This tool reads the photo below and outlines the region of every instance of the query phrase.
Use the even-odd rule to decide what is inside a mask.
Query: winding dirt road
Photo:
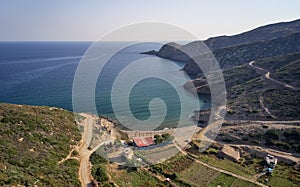
[[[262,68],[252,64],[256,62],[254,61],[253,61],[249,62],[249,64],[250,66],[255,68],[261,71],[265,72],[267,73],[263,76],[267,79],[272,81],[285,87],[290,89],[298,91],[299,89],[300,91],[300,88],[297,88],[293,86],[283,82],[277,80],[270,77],[270,72],[267,70]]]

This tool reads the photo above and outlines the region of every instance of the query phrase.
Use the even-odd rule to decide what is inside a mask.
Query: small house
[[[134,144],[138,147],[145,147],[155,144],[154,139],[153,137],[134,137],[133,140]]]
[[[240,157],[240,152],[237,150],[236,150],[232,147],[228,145],[224,145],[220,151],[218,153],[218,157],[225,158],[226,158],[235,162],[239,161]]]

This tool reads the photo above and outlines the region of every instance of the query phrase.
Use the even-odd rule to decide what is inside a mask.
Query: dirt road
[[[293,87],[293,86],[283,82],[277,80],[270,77],[270,72],[267,70],[262,68],[252,64],[256,62],[255,61],[251,61],[250,63],[249,61],[249,65],[261,71],[262,71],[267,73],[263,76],[267,79],[272,81],[285,87],[293,90],[300,90],[300,88]]]
[[[109,139],[100,143],[93,147],[91,147],[91,143],[93,138],[94,126],[95,128],[96,123],[99,119],[97,116],[89,114],[81,113],[80,115],[85,117],[85,119],[82,123],[84,130],[82,134],[81,145],[80,143],[79,149],[78,147],[80,165],[79,170],[79,177],[82,187],[91,186],[92,175],[91,174],[91,164],[89,160],[90,157],[92,153],[96,151],[99,147],[105,144],[107,144],[114,141],[112,137]]]
[[[91,142],[93,134],[93,129],[95,121],[96,123],[97,117],[92,115],[82,113],[81,115],[85,117],[85,119],[83,123],[84,130],[82,134],[81,145],[79,148],[80,161],[79,174],[79,178],[82,186],[84,187],[89,185],[91,181],[92,177],[91,176],[91,164],[89,160],[89,158],[92,153],[88,148]]]
[[[176,142],[175,145],[180,152],[185,155],[189,157],[194,161],[209,168],[225,174],[232,176],[236,178],[250,182],[255,184],[259,186],[265,187],[269,187],[268,186],[261,183],[252,178],[250,178],[244,177],[228,171],[215,167],[199,160],[194,158],[194,156],[190,156],[191,154],[181,149],[180,148],[180,147],[176,145]]]

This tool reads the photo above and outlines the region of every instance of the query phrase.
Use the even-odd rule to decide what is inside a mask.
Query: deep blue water
[[[72,111],[72,88],[74,75],[79,62],[91,43],[87,42],[0,42],[0,102],[35,105],[43,105],[59,107]],[[130,108],[135,117],[142,120],[147,119],[150,115],[148,107],[149,103],[153,98],[158,97],[165,101],[167,108],[167,115],[163,126],[173,125],[178,120],[180,111],[180,102],[174,88],[167,83],[158,79],[152,79],[146,79],[136,84],[130,95]],[[133,61],[142,58],[146,56],[138,53],[154,49],[159,49],[162,45],[153,43],[133,45],[132,46],[120,52],[113,57],[105,67],[98,80],[95,92],[96,104],[99,113],[106,116],[114,117],[110,99],[110,91],[115,78],[121,70]],[[181,76],[183,80],[188,80],[188,77],[179,69],[183,67],[185,63],[175,62],[170,62],[177,64],[178,68],[170,68],[169,60],[153,57],[153,59],[160,64],[161,71],[174,76]],[[181,101],[182,102],[191,102],[192,95],[187,92],[185,96],[189,99]],[[102,45],[107,46],[107,50],[117,42],[107,42]],[[89,112],[89,108],[83,105],[82,112]],[[210,100],[206,97],[201,97],[201,100]]]

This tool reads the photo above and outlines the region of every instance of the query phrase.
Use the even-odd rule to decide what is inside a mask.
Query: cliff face
[[[183,46],[179,44],[177,44],[173,42],[174,43],[169,43],[162,46],[162,48],[158,51],[156,55],[159,57],[168,59],[176,61],[181,61],[186,62],[190,60],[190,59],[182,50]]]

